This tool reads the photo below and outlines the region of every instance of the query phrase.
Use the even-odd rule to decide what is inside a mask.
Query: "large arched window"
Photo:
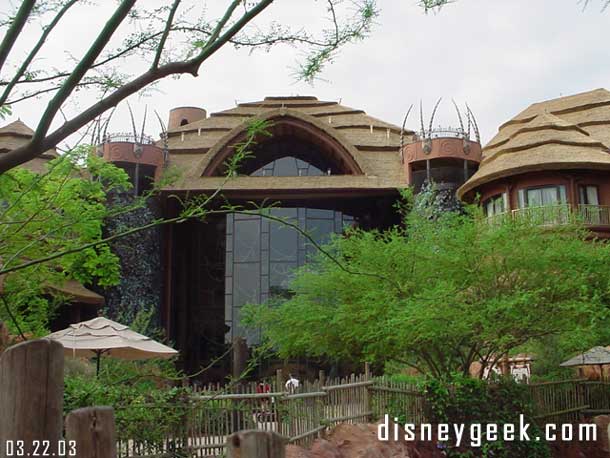
[[[318,176],[331,173],[331,168],[329,167],[324,171],[312,164],[306,161],[293,156],[286,156],[281,158],[273,160],[255,171],[250,175],[255,176]]]
[[[254,148],[251,155],[239,166],[239,175],[264,176],[305,176],[338,175],[345,174],[343,167],[335,158],[331,157],[314,144],[303,140],[286,137],[276,137],[263,143]]]

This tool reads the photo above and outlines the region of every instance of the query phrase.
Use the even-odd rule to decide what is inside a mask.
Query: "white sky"
[[[238,101],[260,100],[267,95],[314,95],[321,99],[342,101],[345,105],[366,110],[368,114],[399,125],[409,105],[423,100],[426,118],[438,96],[446,99],[434,124],[457,125],[450,98],[462,104],[467,101],[477,117],[484,143],[493,136],[498,126],[533,102],[603,87],[610,88],[610,10],[601,13],[601,0],[594,0],[584,12],[577,0],[459,0],[436,14],[425,15],[414,0],[378,0],[381,14],[371,36],[366,41],[347,46],[313,86],[294,81],[295,50],[287,47],[251,54],[228,47],[220,51],[204,64],[198,77],[184,76],[178,80],[168,78],[148,97],[130,99],[139,126],[145,105],[157,110],[165,119],[170,108],[183,105],[203,107],[210,112],[231,108]],[[116,3],[110,0],[98,0],[98,7],[82,8],[67,16],[61,32],[45,48],[45,62],[58,66],[67,59],[66,50],[77,56],[81,54]],[[324,1],[279,0],[265,13],[266,18],[280,19],[295,27],[318,28]],[[34,128],[45,105],[45,99],[27,101],[14,107],[14,114]],[[110,131],[131,131],[127,109],[117,111]],[[24,53],[37,35],[29,34],[19,46],[13,60]],[[160,129],[153,117],[149,116],[148,133],[157,135]],[[407,125],[417,130],[419,121],[416,109]],[[0,0],[1,11],[16,0]],[[80,101],[84,108],[90,100],[84,95]],[[74,114],[75,107],[67,107],[67,115]]]

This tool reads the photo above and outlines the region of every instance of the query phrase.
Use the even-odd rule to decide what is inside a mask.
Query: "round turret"
[[[441,189],[456,190],[476,172],[482,159],[482,152],[477,125],[471,111],[467,108],[467,115],[468,127],[464,127],[462,115],[456,104],[456,108],[460,127],[454,128],[432,127],[435,114],[439,105],[440,99],[434,108],[427,130],[424,126],[422,115],[420,132],[413,134],[411,138],[406,140],[401,148],[401,156],[405,169],[408,184],[418,192],[426,182],[433,182]],[[475,139],[471,138],[471,128],[474,132]]]
[[[168,126],[168,130],[174,130],[180,127],[206,118],[207,115],[206,110],[196,107],[177,107],[170,110],[169,117]]]
[[[128,174],[134,187],[134,193],[138,195],[150,189],[154,181],[159,178],[165,164],[165,157],[163,148],[156,145],[151,137],[143,136],[135,138],[133,134],[117,133],[119,134],[110,134],[99,148],[99,154],[106,160],[125,170]]]

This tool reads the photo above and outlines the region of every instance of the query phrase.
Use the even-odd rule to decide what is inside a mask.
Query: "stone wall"
[[[121,280],[119,285],[104,289],[102,293],[106,299],[106,309],[104,314],[110,318],[129,325],[139,312],[153,310],[153,323],[158,326],[162,289],[161,240],[161,229],[157,226],[116,240],[111,243],[111,249],[120,258],[121,270]],[[157,199],[151,198],[144,207],[125,214],[119,215],[106,222],[105,230],[106,235],[111,235],[132,227],[140,227],[147,224],[160,217],[161,213]],[[129,193],[112,196],[111,204],[123,205],[127,204],[133,200],[133,195]]]

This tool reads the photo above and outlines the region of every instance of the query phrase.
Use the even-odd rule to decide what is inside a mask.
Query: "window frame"
[[[486,216],[494,216],[505,213],[509,211],[508,200],[508,196],[507,192],[501,192],[490,197],[486,199],[483,203],[483,208]],[[501,201],[502,207],[501,211],[496,211],[496,203]],[[488,211],[488,205],[491,203],[493,207],[493,212],[491,215]]]
[[[597,206],[601,205],[600,198],[599,185],[595,184],[578,184],[578,204],[581,205],[597,205]],[[584,196],[587,201],[588,199],[587,188],[594,188],[596,195],[597,203],[583,202],[582,197]]]
[[[541,185],[522,188],[518,190],[518,208],[532,208],[549,206],[556,205],[565,205],[569,203],[567,192],[567,186],[564,184],[549,184],[547,185]],[[541,203],[540,205],[530,206],[528,200],[528,192],[532,191],[548,189],[550,188],[555,188],[556,192],[557,202],[550,204]],[[562,194],[560,190],[563,188],[563,196],[565,197],[565,201],[561,201]]]

